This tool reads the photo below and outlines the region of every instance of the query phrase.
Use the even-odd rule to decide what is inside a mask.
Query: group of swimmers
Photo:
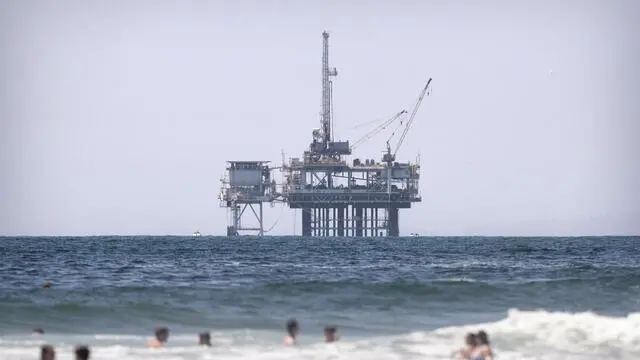
[[[297,335],[299,334],[300,328],[298,321],[295,319],[291,319],[286,322],[285,331],[286,329],[286,334],[283,343],[286,345],[295,345],[296,343]],[[337,334],[337,327],[333,326],[326,326],[324,330],[325,342],[329,343],[338,341],[340,338]]]
[[[467,360],[493,360],[494,358],[488,335],[485,331],[482,330],[477,333],[470,333],[465,336],[465,347],[452,354],[452,356]],[[300,327],[297,319],[291,319],[286,322],[285,329],[286,333],[283,342],[286,345],[295,345],[297,342],[297,337],[300,331]],[[166,327],[160,327],[155,329],[155,334],[154,338],[148,340],[147,346],[155,348],[163,347],[167,342],[169,338],[169,329]],[[327,326],[324,330],[325,342],[329,343],[338,341],[340,338],[337,334],[337,327],[333,326]],[[77,346],[74,350],[75,356],[75,360],[89,360],[90,354],[89,346]],[[43,345],[41,348],[41,360],[55,360],[55,349],[50,345]],[[208,347],[212,346],[211,341],[211,336],[209,332],[203,332],[199,334],[198,345]],[[39,328],[33,330],[33,334],[44,334],[44,330]]]
[[[465,347],[454,353],[453,355],[466,360],[493,360],[494,356],[487,333],[483,330],[481,330],[477,333],[468,333],[465,338]]]
[[[160,327],[155,329],[154,337],[148,340],[146,344],[148,347],[157,348],[163,347],[167,342],[169,338],[169,329],[166,327]],[[295,319],[291,319],[286,322],[285,327],[286,334],[283,343],[286,345],[295,345],[300,329],[299,322]],[[333,326],[328,326],[324,328],[325,343],[334,342],[339,340],[337,333],[337,327]],[[82,345],[75,348],[75,360],[89,360],[90,354],[89,346]],[[42,345],[40,360],[55,360],[55,349],[50,345]],[[208,347],[212,346],[211,341],[211,336],[209,332],[201,332],[198,338],[198,345]],[[33,330],[34,335],[44,334],[44,329],[38,328]]]
[[[88,346],[84,345],[76,346],[74,350],[75,360],[89,360],[90,356],[90,350]],[[55,360],[56,354],[54,347],[50,345],[41,345],[40,358],[42,360]],[[32,332],[33,335],[40,335],[44,334],[44,330],[41,328],[35,328]]]
[[[90,349],[86,346],[77,346],[74,350],[75,360],[89,360],[90,354]],[[55,351],[52,345],[43,345],[41,348],[41,353],[40,360],[55,360]]]
[[[295,345],[300,329],[299,322],[295,319],[289,319],[285,325],[285,330],[286,332],[283,343],[286,345]],[[166,327],[160,327],[155,330],[155,337],[148,340],[147,345],[149,347],[162,347],[167,343],[169,336],[169,329]],[[326,326],[324,330],[325,342],[334,342],[339,340],[339,336],[337,334],[337,326]],[[211,346],[211,336],[209,332],[204,332],[199,334],[198,346]]]

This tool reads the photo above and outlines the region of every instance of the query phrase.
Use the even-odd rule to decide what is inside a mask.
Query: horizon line
[[[231,239],[238,238],[261,238],[290,237],[305,237],[301,235],[242,235],[236,236],[216,235],[210,234],[197,236],[184,234],[166,234],[162,235],[138,234],[120,234],[118,235],[110,234],[96,235],[0,235],[0,239],[7,238],[59,238],[63,237],[70,238],[112,237],[120,237],[124,238],[139,237],[168,237],[191,238],[227,238]],[[421,235],[415,236],[409,235],[394,237],[393,238],[589,238],[612,237],[620,237],[627,238],[640,237],[640,234],[634,235],[595,235],[590,235]],[[385,239],[392,238],[386,236],[376,237],[363,237],[331,236],[322,237],[316,236],[309,236],[305,238],[318,238],[327,239],[331,238],[346,239]]]

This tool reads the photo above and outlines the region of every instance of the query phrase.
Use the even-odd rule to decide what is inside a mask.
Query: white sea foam
[[[142,346],[147,338],[143,336],[119,335],[95,335],[59,336],[47,334],[41,337],[27,336],[0,336],[0,360],[24,360],[37,358],[39,344],[50,343],[56,347],[58,359],[67,360],[72,359],[71,353],[73,345],[83,343],[91,346],[93,359],[115,360],[142,359],[190,359],[412,359],[450,359],[452,350],[460,347],[464,335],[469,331],[486,330],[493,341],[496,354],[498,359],[548,359],[636,359],[640,357],[640,312],[621,318],[605,317],[590,313],[577,314],[511,310],[506,318],[497,322],[444,328],[395,336],[351,339],[348,334],[342,333],[343,341],[332,344],[323,344],[320,338],[311,339],[310,335],[302,336],[300,346],[293,348],[280,345],[281,333],[245,330],[233,332],[212,332],[213,348],[202,348],[195,346],[197,335],[172,334],[168,348],[162,349],[147,349]],[[321,335],[321,329],[316,334]]]

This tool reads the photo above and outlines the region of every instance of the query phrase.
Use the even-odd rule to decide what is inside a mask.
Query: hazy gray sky
[[[280,163],[282,149],[288,156],[300,156],[311,140],[311,130],[319,126],[322,30],[330,31],[331,62],[340,72],[334,83],[335,137],[354,141],[367,130],[354,125],[389,116],[412,105],[428,77],[433,77],[432,95],[426,99],[399,155],[402,161],[421,157],[423,203],[400,213],[401,234],[416,232],[425,235],[543,235],[640,234],[640,172],[637,141],[639,129],[640,2],[634,1],[28,1],[0,1],[0,235],[188,234],[197,229],[206,234],[225,234],[227,215],[216,199],[226,160],[269,160]],[[266,228],[283,215],[271,234],[292,234],[294,227],[292,210],[267,209]],[[357,152],[360,158],[380,158],[386,133],[362,145]]]

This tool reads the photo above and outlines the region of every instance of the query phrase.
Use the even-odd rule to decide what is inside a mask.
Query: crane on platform
[[[354,142],[350,147],[352,151],[357,147],[366,141],[370,139],[379,133],[384,130],[393,123],[407,113],[405,109],[396,114],[392,117],[386,120],[372,129],[364,135],[359,139]]]
[[[412,123],[423,100],[429,88],[432,78],[429,78],[418,99],[407,122],[399,139],[395,147],[393,152],[391,151],[390,140],[394,136],[395,132],[392,134],[386,142],[386,146],[387,150],[383,157],[382,161],[390,165],[395,161],[396,155],[406,136]]]

